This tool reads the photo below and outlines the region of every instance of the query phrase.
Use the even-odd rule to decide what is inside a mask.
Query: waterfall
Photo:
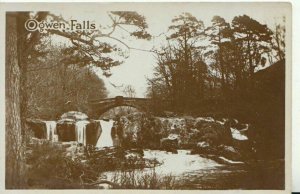
[[[46,139],[48,140],[57,141],[57,137],[56,124],[57,124],[56,121],[44,121],[46,125]]]
[[[86,145],[86,126],[89,122],[85,120],[81,120],[83,121],[77,121],[75,125],[76,137],[76,141],[79,143],[83,143],[81,144]]]
[[[101,120],[100,119],[100,123],[102,130],[102,132],[97,142],[96,147],[100,148],[101,147],[111,147],[113,146],[113,142],[111,134],[111,130],[113,126],[114,121],[112,120],[107,121]]]

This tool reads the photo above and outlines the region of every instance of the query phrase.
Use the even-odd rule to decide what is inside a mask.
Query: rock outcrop
[[[46,139],[47,134],[46,123],[39,119],[27,119],[27,124],[29,128],[29,131],[30,129],[33,133],[33,136],[40,139]]]
[[[98,140],[100,136],[102,131],[101,126],[99,121],[91,120],[86,126],[86,142],[87,144],[95,146],[96,145]]]
[[[59,121],[57,124],[58,141],[66,142],[71,141],[76,141],[75,123],[75,121],[63,120],[65,121]]]
[[[70,111],[71,112],[64,113],[56,124],[55,129],[47,129],[47,123],[51,121],[45,121],[36,119],[28,119],[27,122],[29,127],[33,132],[33,136],[40,139],[46,139],[54,141],[67,142],[71,142],[76,141],[82,144],[87,145],[91,145],[95,146],[101,134],[101,126],[99,121],[95,120],[89,120],[86,114],[80,112]]]
[[[217,122],[215,122],[213,118],[198,118],[188,117],[166,118],[149,116],[149,117],[141,113],[136,113],[127,117],[123,116],[115,123],[115,127],[120,135],[121,141],[126,144],[130,144],[130,142],[135,145],[145,147],[166,147],[166,145],[173,145],[174,147],[187,148],[191,148],[196,146],[198,142],[206,142],[211,145],[223,145],[221,144],[231,145],[232,141],[232,136],[230,128]]]

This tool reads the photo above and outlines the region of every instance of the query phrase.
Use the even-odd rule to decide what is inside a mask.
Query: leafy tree
[[[285,19],[283,16],[282,20],[283,24],[279,23],[276,23],[275,26],[275,30],[273,32],[271,44],[272,48],[276,51],[276,56],[277,61],[286,59],[285,58],[285,33],[286,31],[284,23],[285,23]]]
[[[233,17],[232,26],[234,31],[235,41],[239,44],[240,42],[241,46],[240,48],[243,52],[243,56],[245,64],[249,73],[250,77],[253,77],[255,69],[260,63],[264,63],[265,61],[263,54],[270,52],[269,41],[270,43],[272,33],[270,29],[265,25],[262,24],[246,15]]]
[[[228,43],[232,34],[229,23],[226,22],[225,19],[219,16],[214,16],[212,20],[212,25],[206,29],[206,33],[208,34],[212,46],[216,47],[214,52],[215,56],[216,66],[218,66],[221,74],[221,82],[223,91],[225,96],[226,96],[226,81],[227,83],[229,77],[228,74],[228,68],[226,64],[226,60],[223,58],[227,57],[225,53],[228,48]]]
[[[193,107],[193,103],[199,102],[199,99],[203,99],[205,92],[205,80],[207,77],[207,67],[202,57],[203,46],[196,44],[205,38],[203,22],[188,13],[184,13],[172,19],[172,24],[170,25],[167,38],[168,44],[162,47],[156,53],[157,65],[154,70],[155,77],[151,80],[149,80],[149,95],[156,96],[161,96],[161,98],[171,100],[173,107],[176,107],[177,111],[182,111],[189,110]]]
[[[184,109],[188,109],[189,103],[185,100],[196,101],[200,97],[204,95],[204,81],[206,76],[207,70],[205,63],[203,62],[202,53],[203,46],[196,43],[198,43],[205,38],[204,30],[204,26],[203,22],[195,17],[188,13],[184,13],[176,17],[172,21],[172,25],[168,28],[171,34],[167,37],[175,45],[171,52],[174,52],[176,68],[175,72],[176,76],[175,85],[174,91],[176,91],[175,97],[179,97],[174,101],[180,106]]]

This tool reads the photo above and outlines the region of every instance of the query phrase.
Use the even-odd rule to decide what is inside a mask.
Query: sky
[[[133,38],[128,38],[122,30],[117,30],[113,35],[124,40],[130,47],[141,49],[149,50],[154,47],[159,47],[165,39],[162,33],[167,32],[168,28],[173,18],[185,12],[190,13],[198,19],[203,21],[205,26],[209,26],[213,16],[218,15],[224,18],[227,22],[231,23],[232,19],[237,16],[246,14],[263,24],[267,24],[270,28],[274,27],[276,21],[280,23],[280,19],[288,13],[289,9],[289,4],[279,3],[128,3],[110,4],[108,3],[101,6],[83,6],[76,9],[69,9],[66,7],[61,7],[60,11],[53,12],[56,14],[60,14],[66,19],[88,20],[93,21],[102,26],[109,25],[110,21],[107,15],[107,11],[115,10],[122,11],[135,11],[144,16],[148,25],[148,32],[155,37],[151,41],[143,40],[137,40]],[[144,97],[147,86],[147,78],[151,78],[153,73],[153,69],[156,63],[154,53],[135,50],[130,50],[128,58],[124,60],[124,63],[111,69],[112,76],[105,78],[102,74],[101,68],[96,70],[97,73],[104,81],[109,93],[109,97],[113,97],[119,95],[124,95],[120,87],[113,87],[113,85],[120,86],[132,85],[135,89],[137,97]],[[57,41],[63,42],[67,40],[59,39]]]

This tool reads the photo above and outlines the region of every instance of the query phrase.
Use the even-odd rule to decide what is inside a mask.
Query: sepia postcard
[[[143,2],[109,3],[91,3],[1,3],[1,52],[3,81],[5,76],[5,105],[5,127],[2,131],[3,175],[3,188],[5,192],[31,191],[36,190],[90,192],[109,190],[113,192],[206,192],[231,193],[235,192],[276,193],[291,193],[291,25],[292,5],[286,2],[225,3],[209,2]]]

